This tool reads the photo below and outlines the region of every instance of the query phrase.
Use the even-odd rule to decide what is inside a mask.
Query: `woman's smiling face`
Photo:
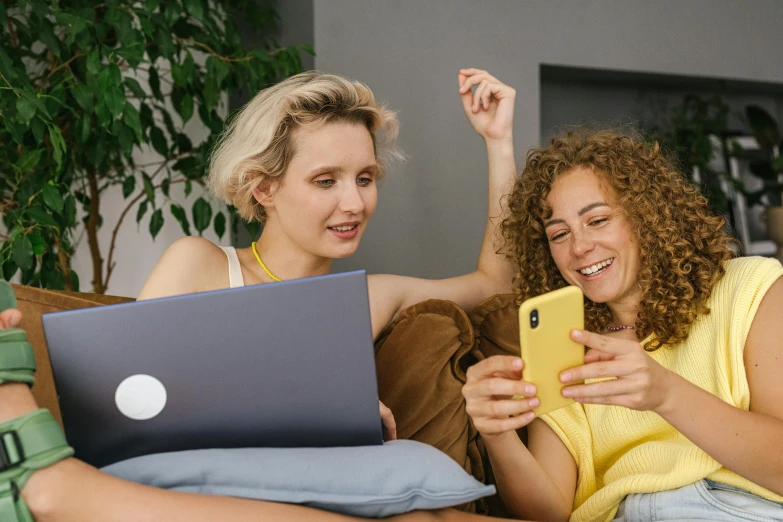
[[[579,287],[590,300],[597,303],[618,304],[640,299],[641,295],[637,283],[640,264],[639,251],[630,223],[618,202],[613,189],[588,167],[578,166],[561,175],[556,179],[546,200],[552,209],[552,216],[544,222],[545,231],[553,260],[567,282]]]

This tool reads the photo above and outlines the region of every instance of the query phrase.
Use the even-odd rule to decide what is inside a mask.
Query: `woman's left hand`
[[[379,402],[380,413],[383,427],[383,437],[384,441],[396,440],[396,423],[392,411],[380,401]]]
[[[514,107],[516,91],[498,80],[487,72],[479,69],[469,68],[459,70],[459,92],[462,100],[465,113],[476,132],[486,140],[503,140],[512,138]],[[476,85],[475,92],[471,89]]]
[[[574,330],[571,335],[572,339],[592,349],[585,354],[585,364],[562,372],[559,379],[566,384],[582,380],[609,378],[611,379],[587,384],[576,384],[564,387],[562,391],[563,396],[572,398],[578,402],[583,403],[617,405],[640,411],[656,411],[667,402],[670,387],[668,383],[671,372],[663,367],[648,354],[637,341],[617,338],[581,330]]]

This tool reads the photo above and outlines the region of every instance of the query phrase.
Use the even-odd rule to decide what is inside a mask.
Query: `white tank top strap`
[[[234,247],[230,246],[221,246],[220,248],[224,251],[228,259],[229,277],[230,288],[244,287],[244,281],[238,256]]]

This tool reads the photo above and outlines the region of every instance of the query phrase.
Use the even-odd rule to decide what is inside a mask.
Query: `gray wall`
[[[517,89],[515,140],[518,158],[541,140],[541,87],[539,72],[542,64],[783,83],[783,30],[783,9],[779,0],[691,0],[685,3],[679,0],[553,1],[315,0],[313,22],[317,69],[352,76],[369,84],[379,98],[400,113],[402,147],[411,159],[392,168],[382,190],[379,208],[356,256],[335,264],[335,270],[366,268],[372,272],[387,272],[429,277],[447,277],[474,269],[486,213],[486,160],[482,143],[463,116],[457,92],[457,69],[468,66],[485,68]]]

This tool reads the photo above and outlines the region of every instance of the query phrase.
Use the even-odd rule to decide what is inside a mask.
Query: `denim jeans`
[[[761,521],[766,522],[783,521],[783,505],[767,500],[735,487],[705,479],[679,489],[652,493],[630,494],[620,503],[614,522],[693,521]]]

